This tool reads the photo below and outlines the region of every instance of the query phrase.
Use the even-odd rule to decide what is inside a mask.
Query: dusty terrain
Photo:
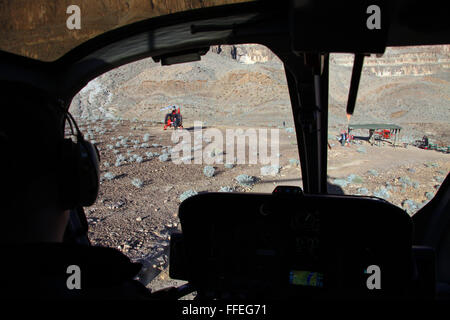
[[[76,115],[93,119],[138,119],[159,122],[165,117],[162,108],[171,105],[181,106],[186,121],[203,121],[205,125],[256,126],[279,127],[284,121],[289,128],[293,125],[291,108],[283,64],[268,48],[256,45],[237,46],[237,58],[232,60],[230,46],[222,46],[219,55],[214,47],[198,62],[161,67],[150,58],[135,62],[113,70],[91,81],[72,101],[71,110]],[[450,46],[427,46],[414,48],[388,48],[382,58],[368,57],[365,61],[355,111],[350,123],[394,123],[402,127],[400,142],[411,143],[426,134],[434,144],[450,145],[450,130],[449,126],[450,112]],[[347,126],[346,107],[353,59],[351,55],[333,54],[330,59],[329,132],[334,135]]]
[[[163,131],[161,125],[149,122],[105,120],[87,123],[81,122],[83,131],[91,133],[101,153],[101,190],[96,204],[86,210],[90,228],[89,236],[93,244],[117,248],[135,260],[141,261],[146,267],[141,279],[145,283],[157,276],[148,285],[154,289],[177,283],[170,280],[167,273],[170,233],[180,228],[177,213],[180,197],[187,189],[198,192],[219,191],[223,186],[237,192],[270,192],[278,185],[301,185],[301,170],[293,160],[298,160],[295,136],[284,129],[280,129],[279,164],[281,168],[278,174],[265,176],[261,175],[261,164],[239,164],[227,169],[224,164],[212,164],[216,170],[213,177],[207,177],[203,171],[205,164],[175,164],[171,161],[161,161],[158,155],[148,157],[148,152],[162,155],[168,152],[174,145],[171,140],[173,130]],[[400,147],[394,148],[389,144],[382,146],[372,146],[365,141],[349,146],[342,147],[336,140],[330,139],[329,162],[329,175],[330,191],[382,197],[413,214],[431,198],[450,169],[450,154],[423,150],[413,147],[404,148]],[[257,182],[251,187],[241,186],[235,178],[242,174],[258,177]],[[127,146],[116,146],[119,137],[128,138]],[[121,154],[127,158],[116,167],[116,160]],[[137,156],[142,157],[142,163],[132,159]],[[142,185],[133,182],[137,177]],[[209,144],[203,140],[203,148]],[[147,137],[147,145],[142,146]]]
[[[97,202],[86,210],[90,228],[89,235],[93,244],[117,248],[134,260],[142,262],[145,267],[139,279],[151,288],[156,289],[180,283],[169,279],[167,270],[170,233],[180,229],[177,211],[186,191],[271,192],[278,184],[302,186],[298,154],[288,94],[282,65],[276,58],[257,46],[239,49],[237,61],[226,55],[227,48],[210,52],[199,62],[161,68],[149,59],[143,60],[114,70],[92,81],[74,98],[70,109],[76,117],[85,136],[97,145],[101,154],[101,187]],[[410,143],[426,134],[433,142],[445,145],[450,144],[450,112],[448,58],[444,57],[445,53],[431,51],[406,53],[390,52],[382,63],[369,62],[362,79],[361,92],[353,121],[364,122],[399,123],[403,128],[399,146],[395,148],[388,141],[372,146],[364,138],[367,132],[354,132],[361,137],[345,148],[337,141],[339,132],[346,127],[345,101],[350,71],[347,58],[335,59],[330,68],[330,114],[328,162],[329,192],[375,196],[383,198],[413,214],[431,199],[450,170],[450,154],[413,147]],[[275,153],[281,169],[273,175],[263,175],[261,169],[266,164],[212,164],[214,175],[203,172],[208,164],[175,164],[170,159],[173,130],[162,131],[165,107],[174,104],[182,107],[184,131],[193,134],[195,121],[202,121],[204,133],[209,129],[258,129],[279,130],[279,148]],[[252,186],[241,185],[236,178],[243,174],[256,178]],[[211,158],[210,140],[201,139],[204,154]],[[212,158],[217,159],[225,148],[218,148]]]

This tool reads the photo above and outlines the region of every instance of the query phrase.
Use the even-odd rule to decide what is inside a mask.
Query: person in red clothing
[[[176,109],[176,108],[174,105],[172,111],[173,112],[166,114],[164,124],[165,122],[164,129],[165,131],[167,128],[168,127],[173,127],[176,129],[178,128],[182,128],[182,117],[180,112],[180,108]]]

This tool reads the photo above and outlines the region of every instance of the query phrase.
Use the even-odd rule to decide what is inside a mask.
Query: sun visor
[[[384,53],[387,39],[389,24],[389,15],[387,1],[370,1],[300,0],[291,0],[290,29],[293,52],[348,52],[369,54],[374,53]]]
[[[152,57],[155,62],[161,62],[161,65],[170,65],[191,62],[200,61],[202,56],[206,54],[209,51],[209,47],[205,47],[203,48],[198,48],[169,54],[165,55]]]

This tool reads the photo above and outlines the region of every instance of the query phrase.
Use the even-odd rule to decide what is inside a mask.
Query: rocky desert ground
[[[183,199],[195,193],[216,191],[227,192],[270,192],[278,185],[302,185],[297,146],[283,64],[267,49],[257,45],[215,47],[199,62],[163,67],[147,59],[118,68],[91,81],[73,100],[70,110],[75,116],[85,137],[97,144],[101,155],[101,188],[97,202],[86,210],[90,228],[89,234],[92,244],[115,247],[145,266],[139,279],[151,288],[156,289],[180,283],[169,278],[167,269],[170,233],[180,228],[176,210]],[[450,55],[450,46],[389,49],[382,58],[368,58],[365,66],[353,123],[395,123],[403,127],[397,148],[387,141],[373,146],[364,139],[369,133],[362,130],[354,134],[361,137],[348,146],[341,146],[337,139],[341,130],[346,128],[345,104],[351,69],[351,55],[332,55],[330,63],[330,103],[328,166],[329,192],[381,197],[404,209],[412,215],[431,199],[450,170],[450,154],[416,148],[411,143],[427,134],[431,142],[444,146],[450,145]],[[184,131],[192,136],[195,130],[205,133],[211,128],[223,133],[227,130],[278,130],[280,147],[272,154],[278,163],[276,167],[265,164],[191,163],[175,164],[171,159],[174,129],[163,130],[164,108],[171,105],[181,106]],[[216,160],[226,156],[225,147],[211,147],[211,140],[204,137],[200,140],[203,156]],[[195,162],[195,157],[189,157],[186,162]],[[200,127],[193,126],[196,121],[202,122]]]

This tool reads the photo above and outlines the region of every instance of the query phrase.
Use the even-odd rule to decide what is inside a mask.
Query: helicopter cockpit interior
[[[148,57],[164,66],[200,60],[212,45],[254,43],[262,44],[274,52],[281,60],[285,69],[304,188],[280,186],[271,193],[204,193],[188,198],[179,205],[178,215],[182,231],[171,233],[169,265],[170,278],[187,281],[186,285],[164,291],[163,299],[178,299],[192,292],[197,292],[196,300],[259,299],[267,300],[300,299],[444,299],[450,297],[449,250],[450,225],[449,192],[450,175],[445,179],[435,197],[412,217],[402,209],[383,199],[368,196],[338,195],[329,194],[327,188],[327,159],[329,72],[330,53],[349,53],[354,55],[346,112],[350,115],[358,111],[357,98],[364,59],[369,56],[382,55],[387,47],[450,44],[449,20],[437,1],[361,1],[347,5],[334,1],[247,1],[201,8],[148,18],[100,34],[72,47],[54,61],[44,61],[5,51],[0,51],[0,81],[24,84],[43,92],[67,110],[73,97],[92,79],[119,66]],[[71,224],[75,238],[85,237],[86,224],[73,220]]]

